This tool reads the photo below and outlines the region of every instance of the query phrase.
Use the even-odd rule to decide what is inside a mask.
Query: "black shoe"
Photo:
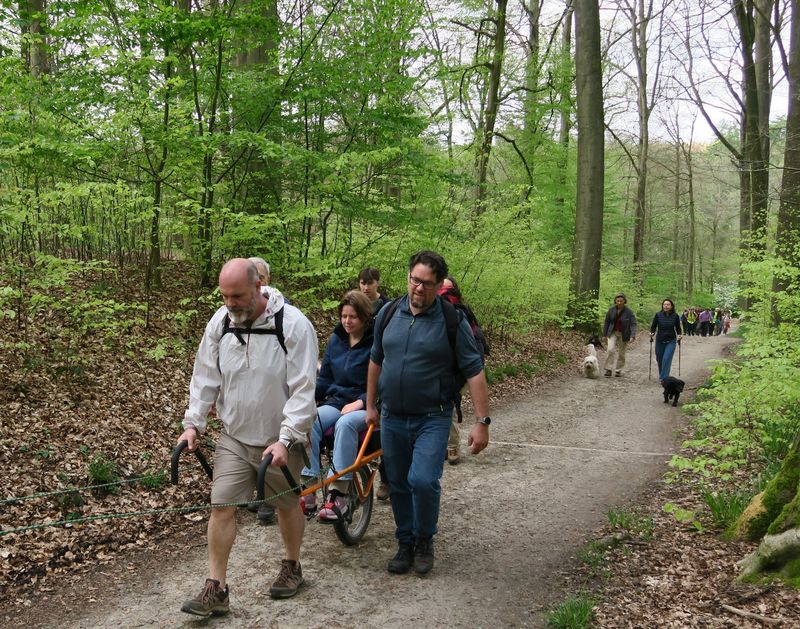
[[[259,507],[257,513],[257,520],[262,523],[265,524],[271,523],[275,518],[275,510],[273,506],[267,503],[262,503]]]
[[[414,561],[414,545],[407,543],[400,543],[399,546],[398,551],[394,558],[389,561],[387,565],[387,569],[390,573],[401,574],[407,573]]]
[[[428,573],[432,569],[434,562],[434,555],[432,538],[421,538],[417,540],[413,562],[414,571],[418,574],[423,575]]]

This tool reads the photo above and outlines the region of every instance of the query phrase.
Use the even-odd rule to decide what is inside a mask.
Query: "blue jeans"
[[[671,365],[677,343],[676,339],[665,343],[657,341],[655,343],[655,350],[657,362],[659,369],[659,374],[660,380],[664,380],[670,375]]]
[[[358,453],[359,441],[359,433],[366,429],[366,410],[351,412],[341,416],[336,423],[334,431],[333,460],[333,467],[338,473],[353,464]],[[352,478],[352,473],[341,476],[345,480]],[[329,476],[335,474],[331,469]]]
[[[311,433],[311,453],[310,468],[304,467],[300,474],[303,476],[315,476],[319,474],[320,470],[320,448],[323,435],[326,430],[335,424],[341,415],[339,410],[331,406],[324,405],[317,408],[318,417],[314,421]]]
[[[383,413],[381,420],[381,438],[384,461],[391,491],[390,496],[396,527],[395,536],[400,543],[414,543],[417,538],[431,538],[437,531],[441,490],[440,484],[450,428],[452,408],[447,411],[415,416],[399,416]]]

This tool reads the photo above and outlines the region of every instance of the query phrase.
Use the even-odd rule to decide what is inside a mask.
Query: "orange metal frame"
[[[374,430],[374,426],[370,424],[363,440],[355,461],[352,465],[338,472],[334,475],[326,478],[322,481],[308,487],[301,492],[300,496],[305,496],[313,493],[337,480],[346,474],[355,471],[382,455],[382,448],[375,451],[369,454],[364,454],[367,448]],[[368,481],[366,487],[362,486],[360,478],[357,474],[353,474],[353,481],[359,496],[359,500],[363,502],[365,498],[369,493],[373,485],[377,470],[372,470]]]

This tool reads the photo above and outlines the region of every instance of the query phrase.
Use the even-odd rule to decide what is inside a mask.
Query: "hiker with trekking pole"
[[[679,345],[682,335],[680,317],[675,311],[674,304],[670,298],[662,301],[662,309],[656,313],[650,327],[651,342],[655,340],[655,351],[659,372],[659,378],[662,383],[669,377],[676,345]]]

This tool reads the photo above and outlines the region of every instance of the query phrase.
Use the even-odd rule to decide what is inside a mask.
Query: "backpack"
[[[279,343],[285,354],[288,354],[283,331],[283,318],[284,310],[282,308],[274,314],[275,329],[264,329],[260,328],[254,329],[245,329],[236,327],[232,327],[229,315],[226,315],[223,326],[222,336],[228,333],[232,333],[237,339],[241,345],[245,345],[245,341],[242,335],[242,331],[246,331],[249,334],[262,334],[275,335]]]
[[[456,346],[458,327],[463,316],[463,310],[459,309],[447,300],[438,295],[437,298],[441,304],[444,316],[448,341],[451,348],[455,384],[454,388],[455,392],[453,401],[459,424],[464,420],[461,408],[461,389],[467,383],[457,365],[457,359]],[[387,304],[380,310],[386,310],[379,329],[381,341],[386,327],[395,313],[399,304],[404,297],[400,296]]]

